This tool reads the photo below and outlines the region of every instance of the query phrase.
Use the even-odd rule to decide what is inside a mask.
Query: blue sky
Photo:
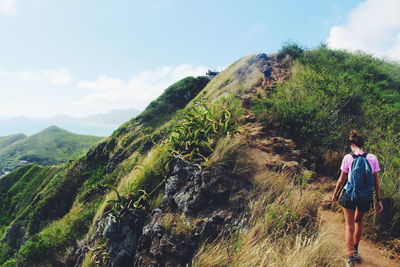
[[[349,44],[347,48],[357,49],[359,44],[352,42],[352,18],[358,26],[358,13],[368,12],[368,6],[359,11],[363,4],[376,1],[341,0],[323,1],[319,0],[301,1],[288,0],[274,1],[234,1],[220,0],[209,1],[159,0],[138,1],[132,0],[70,0],[66,1],[44,0],[0,0],[0,116],[9,116],[48,117],[58,114],[81,116],[103,112],[117,108],[136,108],[142,110],[171,83],[188,75],[201,75],[209,68],[214,69],[226,66],[245,55],[260,52],[275,52],[286,40],[292,40],[310,48],[327,41],[336,49],[343,43]],[[396,33],[400,26],[394,21],[385,26]],[[395,34],[390,43],[397,39]]]

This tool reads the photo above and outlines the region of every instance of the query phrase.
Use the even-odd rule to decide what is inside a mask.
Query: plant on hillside
[[[319,205],[318,196],[310,190],[305,190],[301,196],[295,185],[288,182],[293,180],[290,173],[267,171],[258,173],[254,178],[257,193],[249,206],[249,220],[245,229],[232,235],[223,236],[211,243],[201,246],[194,258],[193,266],[203,267],[208,266],[302,266],[339,266],[342,262],[337,253],[337,249],[324,233],[316,233],[317,223],[317,210]]]
[[[381,171],[383,195],[389,198],[387,203],[393,203],[393,209],[388,213],[389,227],[377,227],[374,215],[367,216],[367,222],[375,227],[366,227],[366,234],[371,237],[376,233],[384,239],[400,236],[400,204],[399,161],[400,155],[399,142],[400,122],[400,64],[382,60],[360,52],[354,53],[329,49],[325,45],[315,49],[305,51],[290,67],[289,72],[292,76],[287,82],[277,85],[276,90],[269,97],[256,101],[252,108],[257,117],[267,126],[281,132],[284,136],[294,139],[309,160],[310,167],[314,163],[317,171],[336,175],[340,165],[341,156],[350,152],[347,141],[348,133],[354,128],[362,135],[367,137],[365,151],[376,154],[381,165]],[[323,162],[330,158],[336,162]]]
[[[278,52],[276,56],[279,61],[282,61],[285,57],[289,56],[292,60],[297,59],[303,56],[304,50],[300,45],[294,42],[288,41],[289,42],[285,42],[284,44]]]
[[[190,110],[184,111],[182,117],[173,125],[167,138],[167,144],[169,144],[171,154],[176,155],[181,155],[193,162],[202,162],[207,161],[209,156],[213,153],[218,142],[222,137],[227,136],[234,135],[240,132],[238,128],[239,124],[237,117],[241,112],[238,100],[233,97],[220,100],[216,103],[210,104],[202,100],[196,102]]]

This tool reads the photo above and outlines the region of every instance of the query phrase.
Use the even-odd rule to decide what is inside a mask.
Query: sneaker
[[[345,266],[350,267],[354,267],[357,262],[357,260],[353,257],[355,256],[350,256],[348,259],[347,265]]]
[[[358,263],[362,262],[361,261],[361,257],[358,253],[358,251],[355,251],[354,254],[353,258],[354,256],[354,258],[357,262]]]

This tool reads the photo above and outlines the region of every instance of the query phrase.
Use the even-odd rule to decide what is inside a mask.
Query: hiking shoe
[[[353,255],[354,259],[358,262],[356,263],[361,263],[361,257],[356,250],[354,253],[354,257]]]
[[[347,265],[345,266],[350,267],[354,267],[356,265],[357,261],[354,256],[350,256],[348,259]]]

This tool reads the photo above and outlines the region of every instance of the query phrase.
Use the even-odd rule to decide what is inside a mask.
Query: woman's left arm
[[[332,198],[332,202],[336,202],[338,198],[338,194],[340,191],[342,187],[345,183],[347,181],[347,177],[348,173],[341,171],[341,173],[336,185]]]
[[[375,172],[374,175],[374,186],[376,197],[375,208],[375,212],[378,213],[382,212],[383,211],[383,207],[381,199],[381,189],[380,182],[378,174],[378,172]]]

